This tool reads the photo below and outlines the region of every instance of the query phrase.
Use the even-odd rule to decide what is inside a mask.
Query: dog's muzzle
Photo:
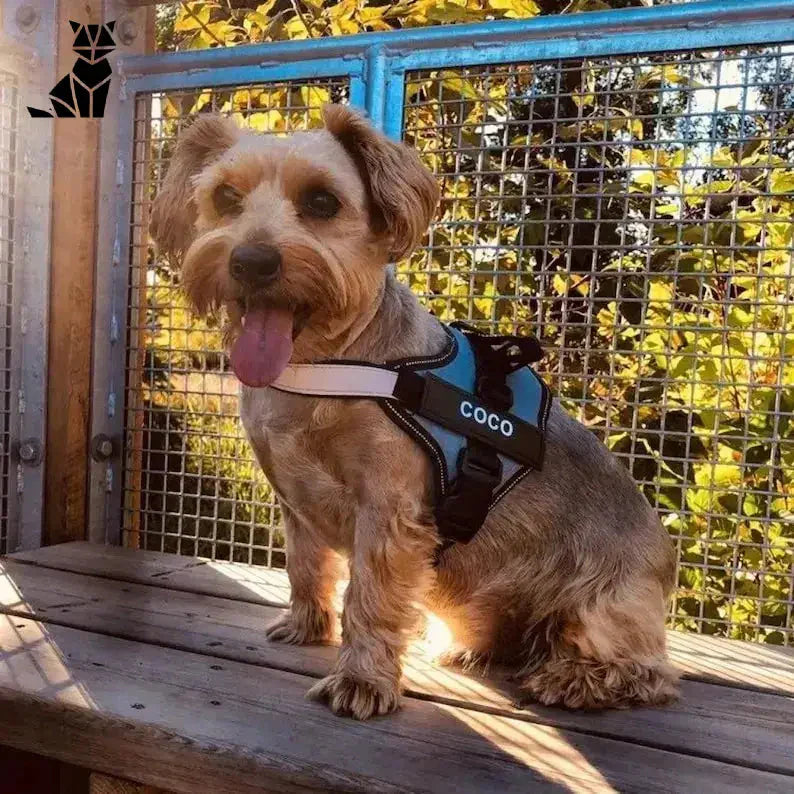
[[[281,266],[281,254],[276,247],[261,243],[237,245],[231,252],[229,263],[230,275],[241,284],[249,288],[258,289],[270,284],[278,277]]]

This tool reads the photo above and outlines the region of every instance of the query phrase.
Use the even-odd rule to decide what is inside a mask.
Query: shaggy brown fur
[[[344,598],[342,645],[334,671],[310,691],[337,712],[362,719],[391,711],[399,704],[402,655],[424,603],[446,620],[456,638],[452,660],[497,659],[517,665],[527,697],[577,708],[663,703],[676,695],[676,676],[667,663],[664,630],[665,601],[673,583],[673,548],[658,520],[624,469],[596,439],[555,404],[549,420],[545,469],[526,478],[497,505],[472,543],[447,550],[437,570],[431,564],[439,539],[434,525],[430,464],[424,452],[371,401],[304,397],[268,388],[242,388],[242,420],[259,461],[279,496],[286,523],[292,603],[290,612],[267,632],[270,640],[299,643],[328,641],[334,630],[332,595],[339,572],[337,551],[348,558],[350,582]],[[154,209],[153,236],[171,253],[184,252],[183,283],[198,312],[227,307],[230,341],[240,334],[241,315],[251,299],[289,308],[300,318],[292,362],[309,362],[328,357],[375,361],[438,353],[447,342],[442,327],[392,275],[387,265],[392,256],[408,254],[426,231],[438,199],[437,187],[413,150],[385,139],[349,108],[330,106],[325,109],[326,130],[277,138],[245,133],[219,118],[201,117],[182,136]],[[253,298],[229,273],[229,254],[237,244],[261,240],[281,251],[282,265],[278,279]],[[339,199],[339,211],[331,218],[306,217],[299,203],[306,187],[321,185]],[[242,199],[233,214],[218,213],[214,197],[220,185],[231,186]]]

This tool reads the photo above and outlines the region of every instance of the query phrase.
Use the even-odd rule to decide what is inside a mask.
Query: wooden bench
[[[176,792],[424,791],[429,792],[599,791],[794,792],[794,651],[671,632],[671,655],[684,672],[682,700],[671,707],[587,714],[542,707],[515,708],[515,693],[505,680],[471,677],[434,666],[419,649],[412,652],[406,672],[407,697],[400,713],[365,723],[341,719],[303,697],[313,680],[327,672],[336,650],[326,647],[293,647],[266,643],[262,628],[286,607],[289,589],[283,572],[72,542],[4,558],[0,581],[0,744]]]

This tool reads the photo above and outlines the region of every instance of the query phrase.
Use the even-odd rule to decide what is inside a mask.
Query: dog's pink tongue
[[[277,379],[289,362],[293,349],[293,312],[284,309],[266,308],[250,309],[245,316],[242,332],[234,344],[230,354],[230,363],[236,375],[245,385],[253,387],[265,387]]]

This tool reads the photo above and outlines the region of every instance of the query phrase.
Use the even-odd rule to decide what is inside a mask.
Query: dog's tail
[[[27,108],[31,117],[36,118],[40,118],[53,117],[53,113],[51,112],[35,108],[28,106]]]

